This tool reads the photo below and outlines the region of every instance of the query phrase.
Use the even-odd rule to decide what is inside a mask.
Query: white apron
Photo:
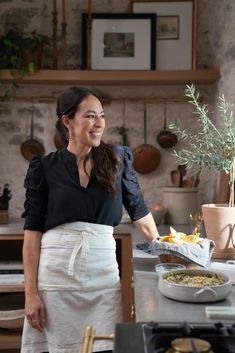
[[[43,352],[58,353],[80,353],[83,337],[86,326],[93,325],[97,334],[105,334],[114,333],[115,323],[122,321],[121,308],[120,280],[116,257],[116,243],[113,237],[113,227],[109,226],[82,222],[75,222],[62,225],[46,232],[42,236],[38,278],[38,285],[39,293],[45,305],[47,318],[46,325],[42,333],[32,328],[25,319],[23,331],[21,353],[39,353]],[[113,349],[113,341],[95,341],[94,351],[107,350]]]

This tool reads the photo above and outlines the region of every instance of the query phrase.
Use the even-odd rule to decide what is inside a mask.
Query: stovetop
[[[222,322],[218,322],[213,324],[209,323],[210,324],[204,323],[192,324],[185,322],[181,323],[151,323],[143,324],[143,332],[144,344],[146,348],[146,353],[164,353],[170,348],[170,344],[173,339],[183,337],[187,337],[198,338],[203,339],[207,341],[211,344],[211,350],[215,353],[235,353],[235,324],[223,324]]]
[[[114,353],[165,353],[170,351],[171,343],[174,339],[183,337],[198,338],[208,341],[211,345],[211,351],[214,353],[235,353],[235,323],[224,323],[220,322],[212,323],[199,323],[177,322],[152,322],[148,323],[116,324]]]

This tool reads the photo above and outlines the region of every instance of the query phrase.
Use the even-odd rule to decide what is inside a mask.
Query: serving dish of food
[[[151,245],[152,253],[159,256],[160,262],[170,262],[179,263],[185,265],[187,268],[200,266],[205,267],[208,263],[210,259],[215,245],[214,242],[208,240],[208,239],[201,237],[199,233],[187,234],[181,232],[177,232],[174,228],[170,227],[170,233],[152,241]]]
[[[160,275],[159,282],[159,289],[162,294],[168,298],[180,301],[186,302],[205,303],[214,302],[218,301],[223,300],[230,294],[232,286],[231,280],[226,274],[202,269],[186,269],[184,270],[175,270],[164,273]]]

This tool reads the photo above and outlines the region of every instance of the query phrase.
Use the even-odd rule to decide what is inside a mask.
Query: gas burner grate
[[[235,324],[224,324],[221,322],[214,323],[192,324],[187,322],[177,323],[159,323],[151,322],[142,325],[145,350],[146,353],[165,353],[170,347],[172,339],[173,341],[175,338],[186,337],[191,337],[203,339],[209,342],[214,353],[235,353]]]

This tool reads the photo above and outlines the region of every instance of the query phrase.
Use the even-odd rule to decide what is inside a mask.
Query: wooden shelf
[[[112,71],[98,71],[90,70],[92,71],[80,70],[40,70],[33,74],[18,79],[16,76],[12,76],[10,70],[0,70],[0,80],[7,83],[13,80],[19,83],[26,84],[56,84],[65,85],[69,84],[80,85],[183,85],[192,83],[197,84],[211,84],[217,81],[220,77],[220,73],[218,69],[208,69],[204,70],[194,70],[160,71]]]

